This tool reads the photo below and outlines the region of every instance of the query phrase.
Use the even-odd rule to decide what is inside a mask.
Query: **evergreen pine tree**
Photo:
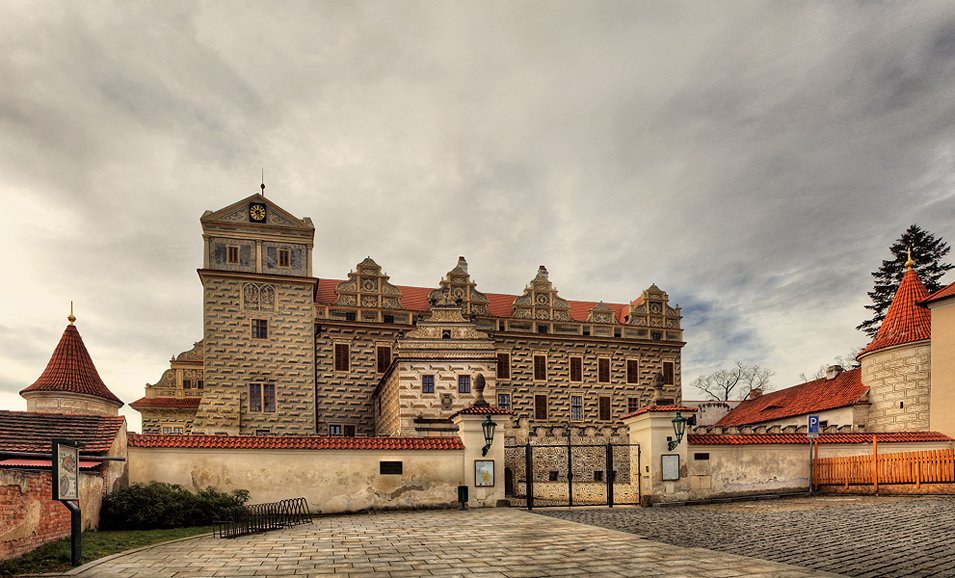
[[[868,292],[873,304],[864,306],[875,314],[870,318],[856,327],[871,337],[875,336],[906,270],[907,249],[911,248],[911,253],[919,278],[930,293],[942,288],[940,281],[945,272],[955,268],[952,264],[942,261],[951,249],[947,243],[921,228],[916,224],[912,224],[890,248],[892,259],[883,261],[880,269],[871,273],[875,280],[873,291]]]

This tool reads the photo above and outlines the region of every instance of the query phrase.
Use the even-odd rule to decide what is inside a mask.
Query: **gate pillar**
[[[688,442],[685,436],[673,450],[669,450],[670,442],[675,440],[673,421],[678,411],[685,417],[697,409],[678,405],[650,405],[642,408],[624,418],[624,423],[629,429],[630,444],[639,444],[641,457],[639,471],[631,469],[631,483],[640,485],[642,496],[641,505],[651,505],[658,502],[668,502],[685,501],[689,496],[689,488],[686,463]]]
[[[469,486],[469,507],[496,507],[499,500],[505,500],[505,457],[504,444],[505,432],[511,411],[488,406],[480,407],[471,406],[451,416],[452,422],[459,427],[459,435],[464,446],[462,479],[464,485]],[[492,443],[485,454],[484,449],[486,444],[483,423],[489,416],[496,425]]]

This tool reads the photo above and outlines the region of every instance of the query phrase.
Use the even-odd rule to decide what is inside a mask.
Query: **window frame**
[[[597,383],[608,384],[612,382],[612,375],[611,358],[607,357],[598,357],[597,362]],[[604,377],[604,369],[606,369],[606,374]]]
[[[545,394],[534,394],[534,419],[540,421],[548,421],[548,396]],[[541,412],[539,411],[542,406],[543,408],[543,417],[541,417]],[[543,406],[540,405],[540,400],[543,400]]]
[[[598,421],[612,421],[612,400],[611,396],[598,396]]]
[[[424,394],[431,394],[435,393],[435,383],[436,379],[434,374],[421,374],[421,392]],[[426,388],[427,381],[430,381],[430,387]]]
[[[227,245],[226,258],[226,264],[233,265],[240,264],[240,249],[239,245]]]
[[[569,361],[569,381],[573,383],[583,383],[583,356],[570,356]],[[575,361],[578,363],[576,365],[577,375],[575,379]]]
[[[628,415],[633,413],[640,409],[640,397],[627,397],[627,413]]]
[[[663,383],[665,385],[675,385],[675,361],[663,361],[662,365]],[[669,380],[667,374],[669,369]]]
[[[350,372],[350,343],[333,343],[333,366],[335,372],[344,373]],[[340,356],[339,351],[344,351],[344,355]],[[338,363],[343,359],[343,364]]]
[[[290,268],[290,255],[291,251],[288,249],[278,249],[278,268]],[[284,265],[283,262],[283,256],[284,258]]]
[[[584,410],[583,395],[579,394],[572,394],[570,397],[570,417],[571,421],[583,421]],[[575,408],[579,412],[577,416],[575,416]],[[575,405],[575,401],[576,399],[579,403]]]
[[[249,413],[276,413],[276,391],[275,384],[263,382],[248,383],[248,409]]]
[[[547,355],[535,353],[533,356],[533,381],[538,382],[547,382]],[[538,376],[538,359],[542,359],[541,372],[543,376],[541,377]]]
[[[338,437],[342,436],[342,424],[328,424],[328,435],[332,437]]]
[[[496,378],[500,380],[503,379],[510,379],[511,371],[511,356],[509,352],[497,352]],[[504,371],[501,370],[503,366]],[[502,365],[502,359],[504,362]]]
[[[269,338],[268,319],[252,318],[250,321],[250,334],[252,339],[263,339],[267,340]]]
[[[511,393],[497,393],[497,404],[500,409],[511,409]]]
[[[391,364],[392,347],[385,345],[376,345],[376,367],[377,373],[385,373]],[[382,366],[382,352],[387,351],[387,362]]]
[[[639,359],[635,358],[626,358],[626,384],[639,384]],[[631,367],[634,369],[631,375]]]
[[[471,375],[462,374],[457,376],[458,388],[458,394],[467,394],[471,393]]]

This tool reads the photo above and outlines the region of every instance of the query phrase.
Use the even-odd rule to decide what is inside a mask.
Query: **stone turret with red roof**
[[[26,401],[29,412],[36,412],[116,416],[123,402],[108,389],[99,375],[93,362],[74,323],[75,319],[71,308],[69,322],[44,371],[34,383],[19,392]]]

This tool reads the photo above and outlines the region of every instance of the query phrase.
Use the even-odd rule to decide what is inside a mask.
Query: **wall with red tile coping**
[[[70,514],[65,505],[51,499],[51,472],[45,471],[2,469],[0,473],[0,561],[13,558],[49,542],[70,535]],[[81,484],[80,493],[84,498],[81,502],[84,529],[95,529],[98,525],[103,489],[103,479],[97,475],[81,474]]]

